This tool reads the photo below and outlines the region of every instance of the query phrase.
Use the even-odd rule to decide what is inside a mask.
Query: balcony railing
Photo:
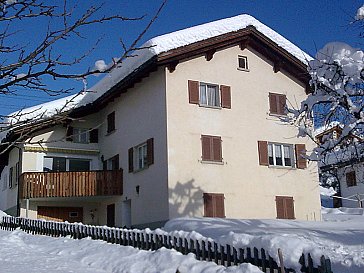
[[[122,170],[113,170],[111,171],[91,171],[69,172],[29,172],[23,173],[20,177],[20,194],[22,199],[53,197],[73,197],[96,196],[103,196],[122,195],[123,189]]]

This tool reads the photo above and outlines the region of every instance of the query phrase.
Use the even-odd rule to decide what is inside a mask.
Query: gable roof
[[[216,49],[229,45],[238,44],[243,48],[252,47],[264,55],[269,55],[270,59],[274,61],[276,72],[282,68],[292,73],[303,82],[308,82],[308,75],[306,69],[308,61],[313,60],[310,56],[285,38],[250,15],[245,14],[223,19],[162,35],[151,39],[142,45],[140,50],[135,51],[136,56],[127,58],[118,66],[87,91],[77,95],[70,96],[22,110],[23,115],[17,115],[17,119],[11,117],[8,121],[10,125],[26,120],[30,120],[41,115],[43,119],[51,118],[62,112],[68,111],[71,115],[80,116],[94,112],[103,107],[111,100],[127,90],[136,82],[147,75],[161,65],[170,65],[175,67],[180,60],[209,51],[213,54]]]

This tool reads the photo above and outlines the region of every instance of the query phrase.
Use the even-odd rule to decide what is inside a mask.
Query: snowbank
[[[122,273],[120,272],[151,273],[159,272],[164,273],[174,273],[178,270],[182,273],[234,273],[262,273],[258,268],[249,264],[244,264],[227,268],[211,262],[205,262],[197,261],[193,254],[185,255],[173,250],[169,250],[162,248],[156,251],[143,251],[135,248],[109,244],[103,241],[96,241],[88,239],[76,240],[66,237],[54,238],[45,236],[31,235],[19,230],[11,232],[0,230],[0,272],[23,273],[46,273],[50,272],[55,273],[75,272],[90,273]]]
[[[6,216],[8,215],[4,212],[0,210],[0,223],[2,223],[4,215],[5,216]]]
[[[320,256],[324,255],[330,258],[332,263],[333,271],[340,273],[344,272],[359,273],[364,272],[364,221],[363,210],[359,209],[343,209],[323,209],[323,217],[324,221],[316,221],[268,220],[250,220],[207,218],[180,218],[171,220],[165,224],[164,230],[168,231],[175,230],[194,231],[211,238],[222,244],[231,244],[237,247],[244,246],[253,246],[267,250],[272,257],[278,260],[277,248],[281,248],[283,252],[285,266],[298,269],[298,262],[299,258],[302,253],[310,253],[313,257],[314,261],[319,262]]]

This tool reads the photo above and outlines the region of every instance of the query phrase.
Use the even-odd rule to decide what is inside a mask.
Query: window
[[[55,172],[76,171],[89,171],[90,169],[90,164],[91,160],[87,159],[68,158],[60,157],[44,157],[43,164],[43,171],[46,172]]]
[[[276,196],[276,203],[277,219],[295,219],[294,206],[294,202],[293,197],[283,196]]]
[[[137,169],[142,169],[146,167],[147,165],[147,143],[144,143],[136,147],[135,148],[135,162],[134,162]]]
[[[119,156],[118,154],[114,156],[103,162],[104,164],[104,170],[118,170],[119,168]]]
[[[266,166],[273,166],[294,167],[296,163],[296,169],[303,169],[307,168],[306,151],[305,144],[294,144],[296,145],[289,144],[275,143],[264,141],[258,141],[258,146],[259,164]],[[296,158],[296,162],[294,160]]]
[[[356,174],[355,171],[350,171],[346,173],[346,181],[347,187],[350,187],[357,186],[356,178]]]
[[[75,143],[98,143],[98,129],[93,129],[83,128],[68,126],[67,129],[66,141],[71,141]]]
[[[224,218],[225,216],[224,203],[224,194],[216,193],[205,193],[203,194],[204,206],[204,217],[219,217]]]
[[[230,86],[214,84],[206,83],[196,81],[188,80],[189,102],[191,104],[197,104],[205,107],[226,108],[231,109],[231,90]]]
[[[249,70],[247,56],[238,56],[238,69],[241,70],[247,71]]]
[[[82,159],[68,159],[68,170],[71,171],[89,171],[90,169],[90,160]]]
[[[145,142],[129,149],[128,154],[129,152],[129,172],[132,172],[142,170],[149,167],[150,165],[154,164],[154,141],[152,137]]]
[[[79,216],[78,212],[69,212],[69,217],[71,218],[75,218],[79,217]]]
[[[111,132],[115,131],[115,112],[110,113],[107,117],[107,133],[111,133]]]
[[[222,162],[222,144],[221,137],[217,136],[213,136],[203,135],[201,136],[202,150],[202,160],[205,161]]]
[[[220,94],[219,89],[217,85],[208,84],[204,83],[200,83],[200,89],[199,104],[205,106],[220,107]]]
[[[268,143],[268,151],[269,165],[275,166],[279,166],[292,167],[294,162],[293,157],[293,149],[292,145],[284,144]]]
[[[279,115],[286,115],[286,96],[282,94],[270,93],[269,94],[269,98],[270,114]]]
[[[78,143],[89,143],[89,130],[85,128],[73,128],[73,142]]]

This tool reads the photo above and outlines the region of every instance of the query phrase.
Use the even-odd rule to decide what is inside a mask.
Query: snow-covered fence
[[[175,249],[183,254],[194,253],[198,260],[212,261],[225,266],[238,265],[242,263],[250,263],[259,267],[264,272],[275,273],[289,273],[293,272],[316,273],[332,273],[330,260],[322,256],[319,262],[314,263],[310,254],[306,255],[302,254],[297,267],[301,271],[296,271],[286,267],[283,272],[281,265],[276,262],[263,248],[259,249],[254,247],[236,248],[230,245],[221,245],[209,238],[201,237],[197,238],[193,236],[185,236],[187,234],[174,233],[170,233],[160,230],[151,231],[150,229],[139,230],[135,229],[112,228],[104,226],[94,226],[75,223],[60,222],[37,220],[8,216],[3,216],[0,228],[7,230],[14,230],[18,228],[28,233],[52,236],[70,236],[75,239],[80,239],[88,237],[97,240],[103,240],[115,244],[119,244],[125,246],[130,246],[145,250],[156,250],[162,247],[169,249]],[[318,264],[317,268],[313,264]]]

